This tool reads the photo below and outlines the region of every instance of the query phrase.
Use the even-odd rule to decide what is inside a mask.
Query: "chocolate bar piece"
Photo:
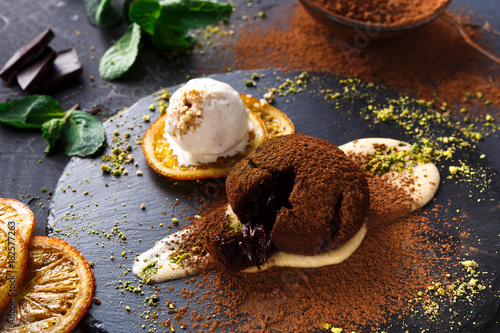
[[[48,88],[66,79],[78,76],[82,73],[82,65],[78,56],[77,52],[75,48],[69,48],[57,52],[57,57],[55,60],[50,73],[44,83],[44,87]]]
[[[17,76],[17,80],[21,88],[27,92],[31,93],[35,91],[43,79],[44,79],[51,69],[54,62],[57,56],[55,51],[51,47],[46,47],[35,60],[20,71]]]
[[[13,55],[2,68],[0,71],[0,77],[5,81],[8,86],[14,83],[14,79],[19,72],[22,68],[36,57],[43,48],[49,44],[49,43],[55,36],[53,32],[50,28],[47,28],[26,44],[16,51]]]

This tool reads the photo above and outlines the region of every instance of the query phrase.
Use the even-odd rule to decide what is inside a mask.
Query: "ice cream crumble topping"
[[[209,97],[210,93],[206,91],[201,91],[191,90],[184,93],[182,104],[175,104],[169,111],[172,112],[172,116],[176,118],[178,122],[174,125],[173,136],[181,136],[186,134],[190,130],[194,130],[199,126],[203,116],[203,108],[199,106]]]

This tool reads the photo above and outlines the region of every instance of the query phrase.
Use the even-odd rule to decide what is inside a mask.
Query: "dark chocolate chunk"
[[[77,52],[75,48],[69,48],[57,52],[57,57],[47,78],[44,83],[44,87],[48,88],[64,80],[80,75],[82,72],[82,65],[78,56]]]
[[[44,79],[51,69],[54,62],[56,58],[56,53],[51,47],[46,47],[35,60],[20,71],[17,76],[17,80],[22,89],[29,93],[34,92],[38,87],[42,80]]]
[[[212,234],[207,245],[210,255],[214,258],[217,263],[221,264],[227,269],[235,271],[239,271],[254,265],[261,266],[269,257],[273,251],[273,245],[271,239],[271,230],[262,225],[256,225],[254,226],[243,224],[241,230],[232,233],[220,234]]]
[[[16,51],[12,57],[5,64],[0,71],[0,77],[5,81],[8,86],[14,83],[14,79],[19,72],[23,67],[34,59],[44,47],[48,45],[49,43],[55,36],[53,32],[50,28],[47,28],[26,44]]]

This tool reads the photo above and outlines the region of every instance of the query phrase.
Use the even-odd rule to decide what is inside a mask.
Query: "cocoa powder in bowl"
[[[303,3],[324,13],[341,17],[348,21],[353,21],[365,23],[382,27],[398,27],[413,26],[419,23],[425,23],[431,20],[444,11],[451,1],[449,0],[301,0]]]

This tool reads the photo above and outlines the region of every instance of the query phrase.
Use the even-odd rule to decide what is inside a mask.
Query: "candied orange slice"
[[[5,308],[8,310],[10,306],[7,306],[15,295],[16,291],[21,284],[26,267],[28,252],[20,234],[15,228],[15,222],[6,223],[0,220],[0,309]]]
[[[35,218],[32,211],[28,207],[18,200],[6,198],[0,198],[0,219],[7,223],[10,222],[15,222],[16,228],[21,236],[25,244],[29,244],[32,236],[35,223]]]
[[[13,299],[15,307],[7,306],[0,314],[0,332],[30,332],[56,333],[69,332],[80,320],[90,305],[94,294],[94,276],[90,266],[82,254],[66,242],[55,238],[42,236],[34,236],[28,251],[27,267],[22,284]]]
[[[190,166],[179,166],[176,156],[172,155],[172,151],[169,147],[169,143],[164,137],[164,131],[166,114],[163,115],[150,126],[143,137],[142,144],[142,149],[147,162],[155,171],[165,176],[176,179],[182,179],[186,180],[191,179],[226,177],[231,168],[238,162],[266,140],[266,132],[263,121],[254,113],[250,110],[250,119],[253,124],[253,130],[249,132],[250,141],[245,152],[239,153],[233,156],[223,157],[219,157],[217,161],[212,163],[207,163]]]
[[[266,102],[263,103],[250,95],[239,94],[247,108],[255,113],[261,118],[264,123],[267,133],[267,139],[273,138],[277,136],[291,134],[295,133],[294,126],[292,122],[285,113]]]

